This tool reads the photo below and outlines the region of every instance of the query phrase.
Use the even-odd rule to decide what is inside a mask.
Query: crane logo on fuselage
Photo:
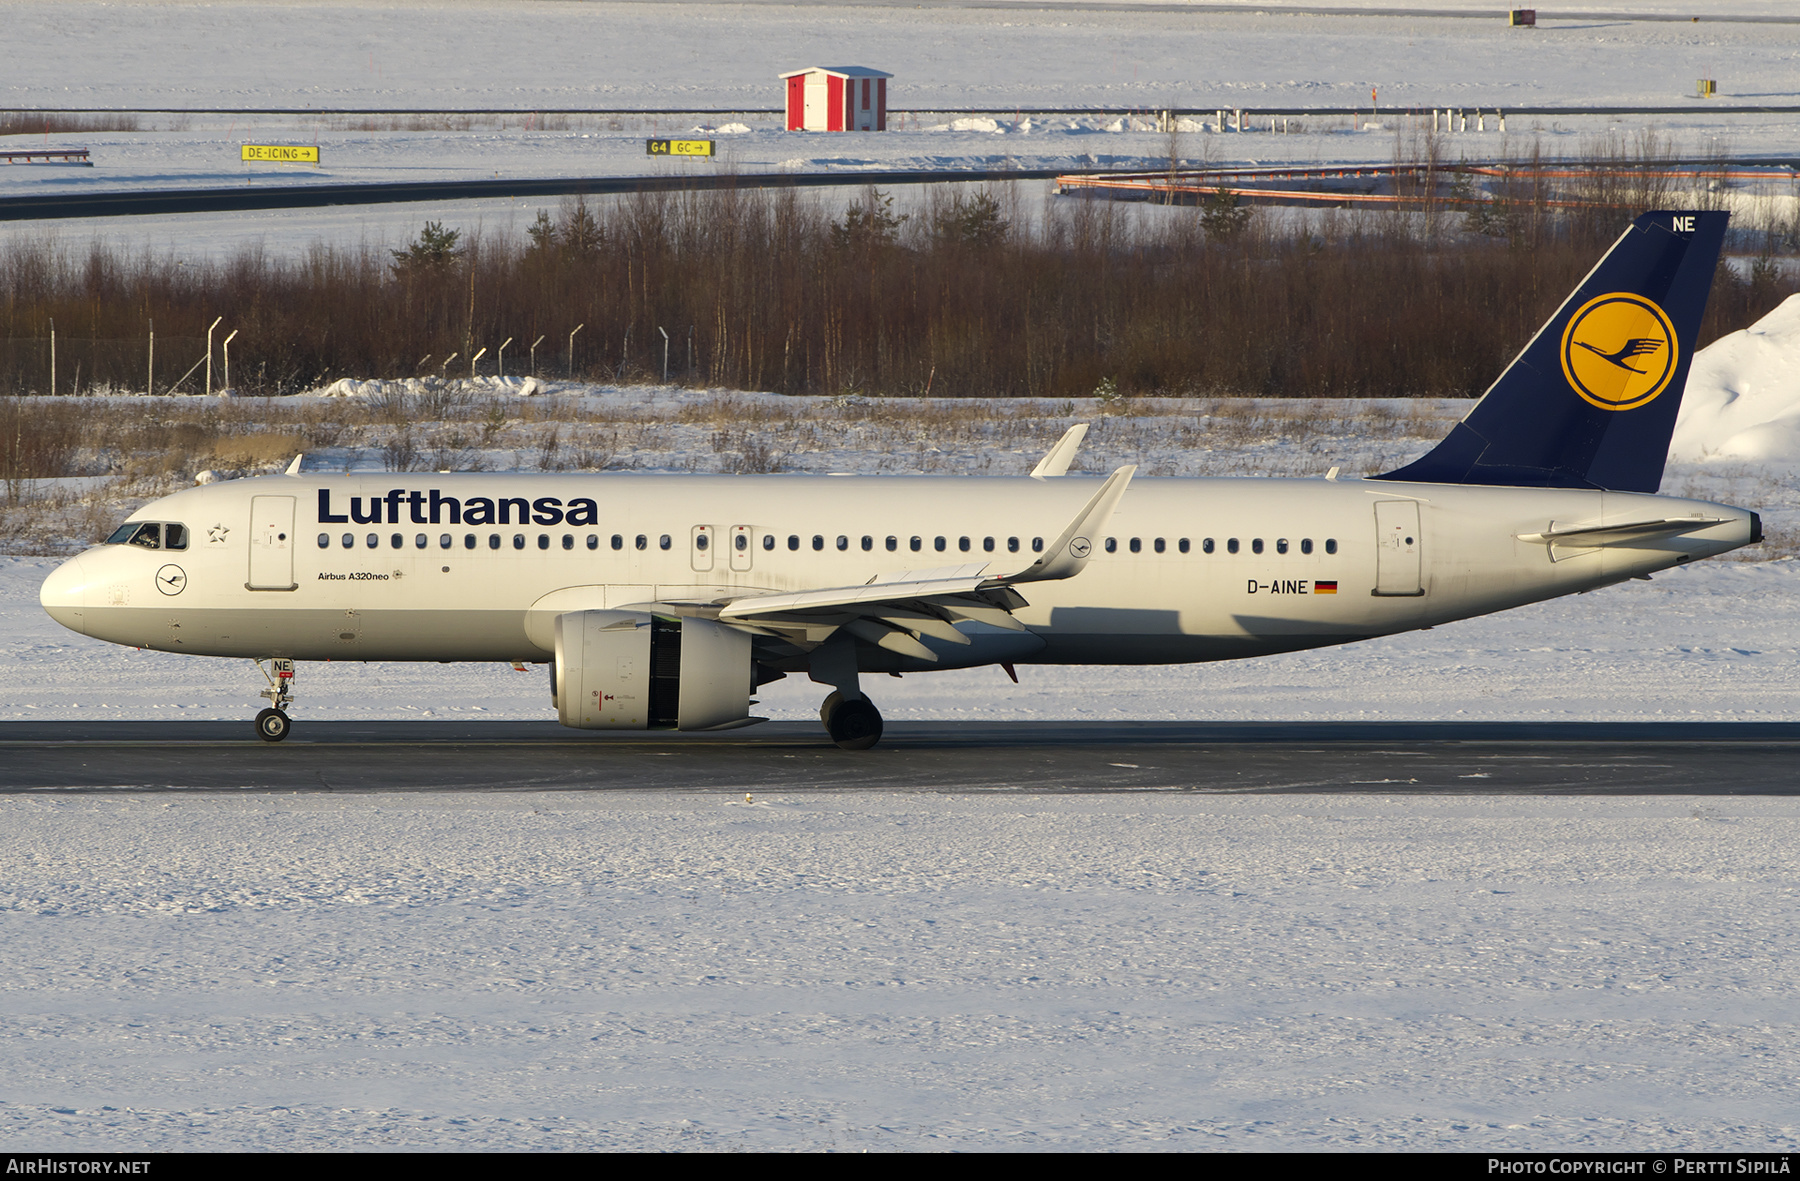
[[[1677,366],[1679,346],[1671,321],[1658,304],[1636,293],[1614,292],[1590,299],[1571,318],[1562,338],[1561,363],[1566,379],[1578,395],[1597,408],[1616,411],[1636,409],[1656,399],[1668,387]]]

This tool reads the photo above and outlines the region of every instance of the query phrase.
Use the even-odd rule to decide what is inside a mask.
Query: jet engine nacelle
[[[563,613],[556,618],[552,677],[553,697],[562,725],[585,729],[654,729],[707,730],[747,724],[754,676],[750,635],[708,620],[664,618],[637,612],[592,610]]]

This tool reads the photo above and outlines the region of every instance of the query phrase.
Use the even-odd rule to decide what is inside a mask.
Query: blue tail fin
[[[1655,212],[1638,218],[1452,432],[1427,455],[1378,479],[1460,484],[1595,488],[1640,492],[1657,492],[1728,218],[1725,212]]]

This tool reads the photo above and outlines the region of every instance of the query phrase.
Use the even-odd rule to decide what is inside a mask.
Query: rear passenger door
[[[1393,500],[1375,502],[1377,537],[1377,582],[1373,593],[1378,596],[1420,596],[1424,594],[1422,583],[1422,549],[1417,502]]]

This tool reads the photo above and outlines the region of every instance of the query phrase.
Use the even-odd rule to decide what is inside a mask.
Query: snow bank
[[[470,379],[412,378],[387,380],[383,379],[360,380],[349,378],[340,379],[325,387],[304,392],[302,396],[357,398],[453,393],[507,393],[522,397],[534,396],[545,391],[548,386],[534,377],[494,377],[478,376]]]
[[[1695,355],[1671,445],[1671,459],[1694,461],[1723,460],[1800,465],[1800,296],[1793,296],[1751,327],[1723,337]]]

